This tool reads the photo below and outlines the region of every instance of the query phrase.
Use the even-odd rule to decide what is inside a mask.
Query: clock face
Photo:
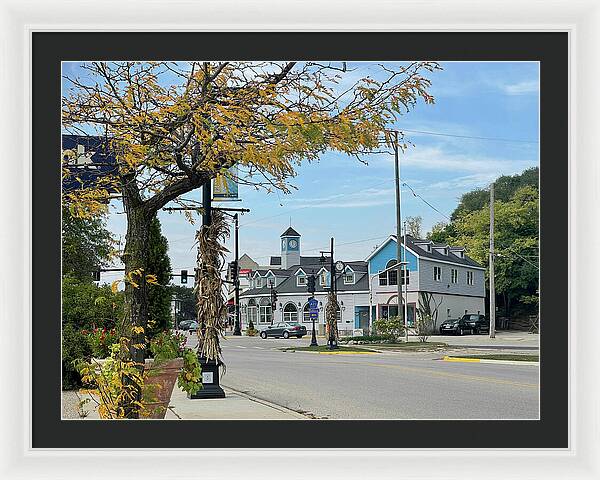
[[[335,268],[337,272],[339,272],[343,271],[345,266],[343,262],[341,261],[337,261],[335,264]]]
[[[291,249],[293,249],[297,248],[298,244],[299,243],[295,240],[293,239],[289,241],[289,245]]]

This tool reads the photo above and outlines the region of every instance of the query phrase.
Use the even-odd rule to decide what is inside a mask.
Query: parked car
[[[269,337],[273,337],[277,338],[282,337],[287,339],[291,336],[296,336],[297,338],[301,338],[307,334],[307,330],[306,327],[297,323],[293,324],[281,322],[274,325],[269,326],[264,330],[260,334],[261,338],[265,339]]]
[[[463,317],[459,319],[449,319],[444,321],[440,326],[439,330],[441,335],[448,334],[452,334],[463,335],[465,331],[472,332],[472,328]]]
[[[466,314],[462,317],[471,328],[473,334],[484,333],[489,333],[489,320],[486,319],[485,315],[479,314]]]
[[[180,322],[179,327],[180,330],[187,331],[190,333],[196,332],[198,328],[198,324],[197,321],[193,320],[185,320]]]
[[[183,320],[179,322],[179,326],[178,324],[180,330],[188,330],[190,325],[196,322],[193,320]]]

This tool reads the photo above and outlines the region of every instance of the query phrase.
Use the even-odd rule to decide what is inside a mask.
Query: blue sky
[[[497,176],[518,173],[530,167],[539,165],[539,65],[535,62],[442,62],[443,70],[431,73],[432,86],[430,91],[435,98],[435,105],[418,104],[415,109],[399,119],[395,127],[405,129],[406,139],[413,143],[400,157],[402,180],[443,213],[450,215],[462,194],[478,187],[485,187]],[[269,255],[279,255],[279,235],[291,224],[301,235],[302,253],[317,255],[319,249],[328,249],[330,236],[336,237],[336,257],[347,261],[364,259],[383,238],[395,231],[394,156],[379,153],[364,158],[368,166],[344,155],[327,152],[318,162],[302,164],[291,183],[298,188],[290,194],[271,193],[240,187],[241,202],[228,202],[229,206],[250,208],[251,212],[240,218],[240,254],[247,253],[259,263],[267,264]],[[195,259],[194,232],[198,225],[190,225],[181,214],[160,212],[163,232],[169,241],[173,269],[193,268]],[[404,187],[402,191],[402,214],[423,217],[423,231],[427,232],[433,224],[446,219]],[[125,220],[121,205],[114,204],[107,224],[117,237],[125,235]],[[351,75],[362,76],[376,73],[377,65],[349,62],[347,67],[356,69]],[[71,72],[78,67],[63,63],[63,73]],[[185,196],[201,200],[200,190]],[[461,138],[465,137],[486,137],[491,139]]]

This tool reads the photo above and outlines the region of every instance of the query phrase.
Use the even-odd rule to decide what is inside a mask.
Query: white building
[[[330,259],[326,257],[309,257],[301,256],[301,235],[290,227],[281,236],[281,256],[271,257],[269,266],[260,268],[252,272],[250,279],[250,288],[240,295],[242,329],[246,328],[251,319],[257,329],[261,330],[272,324],[280,321],[304,323],[310,332],[312,322],[309,317],[308,302],[310,295],[307,290],[308,276],[315,275],[316,279],[315,298],[319,303],[319,315],[317,323],[319,332],[323,333],[325,329],[325,309],[327,301],[327,291],[330,286]],[[369,299],[367,262],[362,261],[345,262],[346,269],[343,275],[336,275],[337,298],[340,309],[338,320],[338,330],[341,335],[350,335],[355,328],[368,328]]]

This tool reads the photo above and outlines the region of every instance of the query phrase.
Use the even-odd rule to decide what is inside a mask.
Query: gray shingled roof
[[[309,275],[313,273],[316,275],[323,267],[329,272],[329,264],[324,265],[320,263],[316,263],[302,266],[295,265],[286,270],[281,270],[277,272],[279,277],[283,272],[287,278],[275,288],[278,294],[295,293],[303,293],[307,292],[307,285],[299,286],[298,287],[295,274],[299,267]],[[351,285],[344,285],[343,276],[339,276],[336,281],[337,292],[365,291],[368,290],[368,283],[367,262],[361,261],[355,261],[353,262],[344,262],[348,265],[355,271],[355,283]],[[248,297],[264,294],[269,294],[271,290],[267,287],[246,290],[239,296]],[[316,292],[324,292],[328,290],[323,288],[317,278],[316,285]]]
[[[430,241],[429,240],[417,239],[409,235],[406,235],[407,242],[406,243],[407,247],[411,249],[421,257],[435,260],[446,261],[446,262],[450,261],[457,264],[465,265],[466,266],[481,267],[483,266],[466,255],[462,258],[456,255],[450,250],[447,256],[432,249],[432,252],[427,252],[415,243],[421,242],[425,243]],[[445,247],[447,244],[432,244],[436,247]],[[395,234],[392,238],[396,239]]]
[[[308,265],[317,264],[320,262],[320,256],[314,256],[310,257],[302,256],[300,258],[300,266]],[[281,256],[271,256],[270,261],[270,265],[274,266],[281,265]],[[329,257],[325,257],[326,264],[329,262]]]

